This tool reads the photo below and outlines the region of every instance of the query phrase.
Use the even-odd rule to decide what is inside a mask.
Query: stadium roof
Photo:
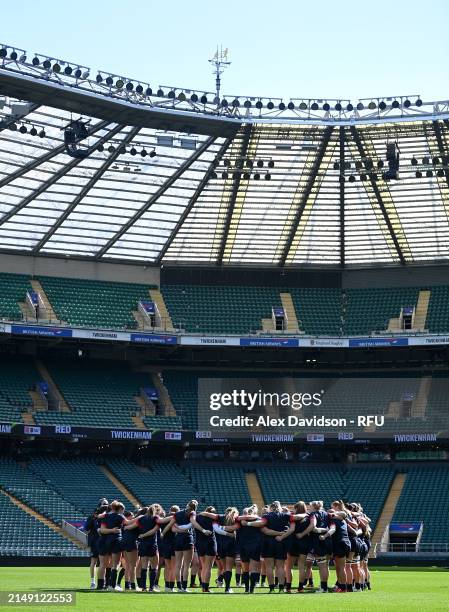
[[[449,261],[449,102],[428,103],[415,96],[365,101],[317,100],[235,97],[214,100],[214,94],[178,88],[160,87],[150,91],[149,85],[105,73],[91,80],[88,68],[41,56],[27,59],[23,51],[4,46],[0,50],[0,248],[4,252],[150,264],[168,263],[279,266],[352,266],[432,263]],[[89,133],[75,145],[76,157],[64,141],[66,127],[81,117]],[[385,180],[387,143],[397,143],[400,159],[399,180]]]

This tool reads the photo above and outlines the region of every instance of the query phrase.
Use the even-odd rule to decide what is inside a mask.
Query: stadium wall
[[[160,268],[155,266],[145,266],[135,262],[130,264],[99,262],[67,258],[45,257],[33,257],[29,255],[2,254],[0,258],[0,272],[27,274],[33,276],[48,276],[74,278],[89,280],[130,282],[159,285],[160,279]]]

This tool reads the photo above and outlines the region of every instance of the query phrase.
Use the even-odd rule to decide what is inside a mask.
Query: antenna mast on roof
[[[217,46],[216,52],[212,59],[207,60],[214,66],[213,74],[214,74],[216,78],[216,98],[215,102],[219,105],[220,101],[221,75],[224,71],[231,63],[228,59],[229,49]]]

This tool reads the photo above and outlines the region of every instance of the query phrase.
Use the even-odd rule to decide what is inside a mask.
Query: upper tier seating
[[[139,299],[149,299],[149,289],[156,286],[132,283],[99,281],[67,278],[39,277],[42,286],[58,318],[71,325],[113,328],[123,328],[134,329],[137,324],[131,313],[137,310]]]
[[[0,319],[17,321],[22,319],[22,313],[17,302],[25,302],[27,290],[31,290],[31,286],[29,282],[29,277],[25,275],[19,274],[0,273]]]
[[[369,334],[375,331],[382,331],[387,330],[390,318],[398,318],[402,307],[415,306],[418,300],[419,288],[415,287],[402,287],[400,288],[378,288],[346,289],[342,300],[346,307],[346,311],[343,315],[345,322],[343,329],[347,335]]]
[[[261,329],[261,318],[271,318],[271,306],[281,306],[280,292],[279,288],[273,287],[192,285],[165,285],[161,289],[174,326],[181,328],[188,332],[196,332],[234,334],[254,332]]]

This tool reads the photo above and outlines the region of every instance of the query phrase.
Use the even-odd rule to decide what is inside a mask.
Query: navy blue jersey
[[[115,512],[109,512],[99,518],[101,527],[104,527],[108,529],[111,529],[119,527],[120,529],[123,525],[126,518],[122,515]],[[117,533],[105,534],[106,537],[112,537],[115,539],[121,539],[121,531]]]
[[[309,527],[311,520],[311,516],[309,515],[304,519],[300,521],[296,521],[295,524],[295,529],[294,533],[302,533]]]
[[[335,525],[336,529],[335,533],[332,536],[333,541],[349,540],[347,524],[345,520],[340,520],[333,516],[331,525]]]
[[[213,525],[215,521],[214,519],[204,516],[199,515],[195,517],[197,522],[203,529],[211,531],[213,535],[207,536],[201,531],[195,529],[195,534],[197,538],[202,539],[208,538],[215,539],[215,533],[213,530]]]
[[[175,513],[174,517],[175,519],[176,525],[181,526],[189,524],[191,516],[192,516],[196,517],[196,513],[194,511],[190,511],[186,509],[184,509]],[[193,528],[189,529],[191,530],[193,534]]]
[[[287,531],[293,521],[293,516],[288,512],[270,512],[263,515],[261,519],[265,522],[265,526],[270,529],[281,532]]]
[[[316,527],[319,528],[324,528],[328,529],[330,524],[329,517],[328,513],[323,510],[317,510],[312,513],[316,518]]]
[[[122,529],[122,539],[124,543],[125,544],[129,544],[134,542],[137,540],[139,533],[139,527],[137,526],[131,529]]]
[[[139,534],[142,534],[153,529],[158,523],[158,516],[151,516],[147,514],[138,518],[137,525],[139,530]],[[146,543],[151,544],[157,545],[157,529],[153,535],[140,539]]]
[[[92,543],[96,542],[100,536],[98,532],[99,526],[100,528],[100,523],[97,517],[93,514],[86,519],[85,528],[86,533],[87,531],[88,544],[92,546]]]
[[[240,518],[237,521],[240,526],[236,533],[239,543],[245,544],[256,544],[260,543],[261,537],[261,533],[260,529],[254,527],[242,526]],[[259,517],[255,517],[254,516],[255,520],[259,520]]]

